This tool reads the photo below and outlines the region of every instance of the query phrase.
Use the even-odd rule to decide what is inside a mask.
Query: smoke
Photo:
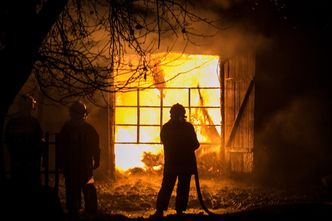
[[[255,19],[246,16],[249,12],[243,12],[242,16],[234,18],[230,14],[234,9],[236,7],[244,5],[244,1],[228,0],[213,0],[209,1],[196,1],[196,6],[193,12],[197,14],[202,19],[209,22],[197,22],[190,25],[187,32],[183,34],[179,33],[165,36],[161,39],[161,44],[158,50],[160,52],[170,51],[183,53],[194,54],[219,55],[223,60],[238,55],[252,53],[270,47],[273,43],[273,38],[267,36],[264,30],[262,30],[261,24],[257,23]],[[155,41],[159,37],[157,36],[153,36],[148,40]],[[257,17],[259,14],[257,11]]]
[[[331,130],[331,118],[329,113],[331,107],[329,90],[325,74],[330,72],[330,65],[326,59],[330,53],[325,40],[320,37],[321,32],[313,33],[311,27],[302,26],[301,30],[290,29],[286,24],[274,29],[273,33],[274,39],[272,47],[257,54],[256,69],[255,124],[256,129],[255,144],[255,168],[261,178],[265,178],[273,183],[281,183],[286,180],[293,184],[298,183],[319,182],[321,176],[331,172],[331,142],[328,138]]]
[[[164,44],[158,51],[168,51],[170,47],[173,52],[180,52],[191,54],[220,55],[222,59],[226,59],[237,55],[249,53],[254,53],[259,50],[263,50],[271,45],[273,40],[264,36],[263,34],[259,33],[255,33],[255,30],[251,30],[246,27],[242,24],[233,24],[232,26],[224,30],[217,30],[210,27],[205,27],[197,28],[198,31],[202,33],[209,33],[209,36],[191,36],[190,39],[191,43],[188,44],[187,39],[172,37],[162,41]]]
[[[241,3],[242,2],[244,1],[240,0],[211,0],[212,3],[217,5],[223,8],[224,9],[229,9],[233,7],[233,6]]]
[[[275,183],[283,183],[284,181],[299,182],[311,180],[314,182],[319,180],[319,178],[325,174],[331,154],[331,150],[327,150],[328,146],[327,136],[329,125],[329,114],[327,111],[325,101],[319,92],[318,94],[309,94],[296,98],[292,100],[282,108],[276,111],[274,115],[267,119],[265,124],[258,133],[258,137],[257,148],[261,148],[258,152],[256,161],[261,173],[264,169],[266,173],[270,173],[270,175],[262,173]],[[326,155],[330,152],[330,156]]]

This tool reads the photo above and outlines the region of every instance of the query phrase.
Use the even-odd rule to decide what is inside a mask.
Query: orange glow
[[[170,106],[176,103],[180,103],[186,107],[187,120],[194,124],[199,141],[210,145],[202,145],[197,156],[212,152],[219,153],[220,149],[221,123],[220,99],[219,56],[197,55],[190,55],[173,53],[171,54],[159,54],[154,56],[158,64],[150,68],[146,78],[130,84],[128,87],[134,87],[139,89],[123,93],[120,92],[116,94],[115,131],[115,152],[116,168],[121,171],[136,167],[147,170],[146,165],[142,161],[144,153],[158,154],[162,154],[162,147],[159,136],[161,125],[165,123],[170,119],[169,112]],[[129,76],[125,73],[118,75],[117,81],[124,81]],[[157,163],[151,167],[155,170],[161,169],[162,166]],[[163,108],[160,107],[162,102]]]

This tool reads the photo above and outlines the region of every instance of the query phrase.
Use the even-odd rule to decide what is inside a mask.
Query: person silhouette
[[[41,185],[40,174],[40,170],[43,151],[43,140],[42,142],[43,132],[37,118],[32,115],[32,112],[35,108],[37,103],[33,96],[27,94],[23,94],[18,96],[18,111],[10,117],[6,125],[4,136],[4,140],[9,152],[10,158],[11,181],[15,184],[20,185],[20,190],[24,184],[26,188],[36,189]]]
[[[44,149],[46,144],[43,138],[43,132],[37,118],[32,115],[32,111],[35,110],[37,102],[34,97],[28,94],[23,94],[18,96],[18,111],[9,117],[4,133],[4,140],[9,152],[10,162],[10,177],[9,182],[0,194],[2,203],[2,216],[14,220],[48,220],[55,221],[63,220],[63,212],[58,195],[51,187],[42,185],[40,177],[41,174],[42,160],[45,155]]]
[[[178,179],[176,197],[175,207],[177,215],[182,215],[187,208],[189,193],[191,176],[196,172],[196,163],[195,150],[199,148],[200,145],[197,139],[196,133],[192,124],[186,121],[185,109],[181,104],[177,103],[170,108],[170,120],[164,124],[161,130],[160,136],[164,149],[164,167],[162,184],[157,197],[156,207],[156,211],[151,217],[163,217],[163,212],[167,210],[171,195],[175,185],[176,180]]]
[[[99,167],[100,156],[99,135],[93,126],[85,121],[88,113],[85,105],[82,101],[77,101],[72,103],[69,109],[70,118],[63,126],[59,134],[58,138],[59,158],[60,168],[62,168],[65,179],[66,197],[66,205],[70,219],[76,220],[79,219],[79,210],[81,207],[81,193],[83,191],[85,207],[85,211],[89,214],[97,213],[97,196],[95,187],[93,181],[93,170]]]

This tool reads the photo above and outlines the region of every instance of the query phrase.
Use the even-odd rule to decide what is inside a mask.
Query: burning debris
[[[197,169],[198,167],[199,176],[203,178],[210,178],[214,177],[217,178],[221,178],[225,176],[225,172],[223,166],[223,165],[220,161],[220,157],[218,153],[214,152],[207,152],[209,153],[202,154],[197,162]]]
[[[163,160],[163,156],[161,153],[155,154],[148,152],[144,152],[142,161],[145,165],[146,171],[149,173],[155,174],[156,172],[160,174],[160,170],[161,172],[163,169],[164,164]]]
[[[148,176],[153,175],[162,175],[164,165],[163,158],[163,154],[159,153],[155,154],[150,152],[143,152],[142,162],[144,165],[144,167],[136,167],[130,168],[125,171],[119,172],[127,176],[134,175],[144,175]],[[215,177],[216,178],[220,178],[224,177],[225,173],[223,168],[223,164],[220,163],[220,157],[218,153],[214,152],[206,152],[208,153],[201,154],[199,160],[197,161],[197,165],[200,177],[207,178]]]

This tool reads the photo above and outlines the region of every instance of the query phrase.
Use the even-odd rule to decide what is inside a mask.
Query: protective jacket
[[[195,174],[196,164],[195,151],[200,145],[197,138],[194,128],[192,124],[188,122],[171,119],[170,121],[163,125],[160,136],[162,142],[164,146],[164,172],[169,173],[182,174],[180,173],[190,174]]]
[[[93,169],[94,165],[99,165],[100,155],[99,140],[99,136],[97,132],[93,126],[83,120],[79,121],[69,120],[64,125],[59,134],[59,141],[58,145],[59,149],[60,165],[63,168],[64,176],[71,179],[78,181],[79,183],[88,181],[92,177],[93,173]]]

